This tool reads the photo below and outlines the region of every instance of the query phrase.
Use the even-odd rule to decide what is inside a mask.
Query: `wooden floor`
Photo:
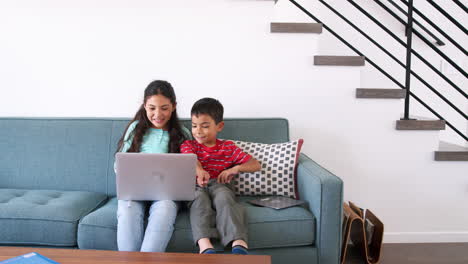
[[[384,244],[383,247],[380,264],[457,264],[468,264],[468,243],[419,243],[415,244],[411,243],[406,244]],[[355,249],[351,249],[351,254],[347,256],[346,264],[361,264],[366,262],[362,260]]]

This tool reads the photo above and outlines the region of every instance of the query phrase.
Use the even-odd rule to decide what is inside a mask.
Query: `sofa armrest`
[[[318,258],[317,263],[332,263],[336,264],[340,262],[341,244],[341,231],[343,196],[343,184],[342,180],[322,167],[302,153],[299,158],[299,162],[297,170],[297,182],[299,194],[299,199],[307,201],[309,208],[313,213],[316,218],[316,244],[318,251]]]

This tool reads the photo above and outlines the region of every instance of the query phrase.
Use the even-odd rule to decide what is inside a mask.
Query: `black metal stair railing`
[[[458,0],[454,0],[452,1],[465,11],[465,13],[468,13],[468,10],[463,3],[462,3]]]
[[[462,52],[463,52],[465,56],[468,56],[468,52],[456,41],[438,26],[428,18],[421,12],[416,8],[413,8],[414,12],[420,17],[433,28],[445,38],[449,41],[457,48]],[[392,0],[388,0],[388,2],[395,6],[396,6],[400,7]],[[407,5],[407,1],[403,0],[400,2],[402,2],[406,5]]]
[[[443,15],[448,19],[456,26],[465,33],[466,36],[468,33],[467,29],[462,25],[455,19],[442,8],[432,0],[428,0],[426,1],[430,4]]]
[[[411,60],[412,46],[413,24],[413,0],[409,0],[408,11],[408,16],[407,14],[408,20],[406,30],[407,37],[406,52],[406,66],[407,64],[405,76],[406,80],[405,81],[405,88],[407,92],[405,98],[405,105],[404,116],[401,120],[409,120],[409,109],[410,97],[409,92],[410,94],[411,68]]]
[[[367,34],[332,7],[324,0],[318,0],[323,4],[335,14],[342,19],[352,27],[375,45],[386,54],[390,57],[401,66],[406,69],[406,65],[398,59],[381,45],[373,39]],[[467,117],[465,113],[458,108],[444,96],[428,83],[416,73],[410,69],[410,73],[413,75],[434,93],[451,107],[466,119]],[[395,39],[399,40],[400,44],[406,48],[408,46],[404,42],[400,40],[397,36],[379,22],[377,20],[373,22],[375,22],[379,25],[386,31]],[[417,54],[418,58],[423,56]]]
[[[429,63],[421,56],[417,52],[412,49],[388,29],[359,6],[352,1],[347,0],[352,4],[377,24],[407,49],[407,65],[405,65],[392,55],[380,45],[338,12],[323,0],[318,0],[333,12],[346,21],[350,25],[393,59],[399,64],[407,69],[406,84],[409,84],[409,72],[424,84],[432,91],[464,117],[466,121],[467,117],[466,114],[457,108],[448,100],[419,76],[411,70],[411,66],[409,54],[413,54],[424,62],[426,61],[428,66],[433,66]],[[406,87],[394,78],[370,59],[344,39],[338,34],[303,7],[294,0],[289,1],[306,14],[317,22],[322,24],[324,28],[337,38],[352,50],[361,56],[364,56],[365,60],[402,89],[407,89]],[[409,106],[409,96],[412,97],[437,117],[442,120],[445,120],[448,127],[449,127],[468,142],[468,137],[462,133],[455,127],[416,95],[408,89],[407,91],[407,98],[405,101],[405,118],[408,118]],[[466,94],[461,89],[448,79],[444,78],[449,83],[466,98],[468,98]],[[417,37],[424,38],[419,32]],[[415,31],[410,26],[410,33]],[[407,13],[412,16],[412,11]],[[379,2],[378,0],[374,0],[375,2]],[[434,48],[434,44],[430,43]],[[447,56],[439,54],[443,57]],[[412,5],[412,0],[410,0],[410,1]],[[439,71],[434,68],[437,72]],[[444,75],[439,72],[442,76]]]
[[[422,56],[416,51],[412,50],[412,53],[440,77],[452,86],[456,90],[466,98],[468,99],[468,95],[460,88],[446,76],[443,74],[430,63]],[[386,27],[358,5],[354,1],[346,0],[349,2],[360,11],[375,23],[381,28],[389,34],[403,46],[406,48],[406,44],[400,39],[392,32]],[[397,20],[406,25],[406,22],[397,16],[394,12],[389,9],[378,0],[373,0],[380,6],[390,14],[396,18]],[[420,38],[427,44],[434,48],[436,47],[420,34],[415,32],[416,35]],[[456,64],[450,58],[448,62],[451,64]]]
[[[417,31],[413,31],[415,35],[416,35],[424,42],[433,50],[437,53],[462,74],[467,78],[468,74],[457,64],[434,45],[422,35]],[[398,16],[394,16],[397,20],[404,24],[404,21],[400,18]],[[378,4],[383,7],[384,6],[381,2],[380,0],[373,0]],[[354,5],[358,5],[353,1],[349,0],[347,1],[353,4]],[[390,9],[386,9],[387,11]]]
[[[446,45],[445,44],[441,39],[436,36],[429,30],[420,23],[417,20],[413,19],[413,22],[417,25],[434,39],[435,39],[437,45],[442,46]],[[406,16],[408,16],[408,12],[406,11],[398,5],[392,0],[388,0],[388,2],[394,6],[395,8]],[[413,7],[413,11],[417,12],[416,11],[416,8]]]

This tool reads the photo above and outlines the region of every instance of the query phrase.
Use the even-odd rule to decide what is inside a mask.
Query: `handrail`
[[[436,44],[440,46],[444,46],[446,44],[441,40],[425,27],[423,25],[413,18],[413,22],[416,24],[428,34],[433,38],[436,40]],[[408,12],[406,11],[398,5],[392,0],[388,0],[389,3],[391,4],[398,10],[406,16],[408,16]],[[416,11],[414,7],[413,6],[414,11]]]
[[[442,14],[448,19],[461,30],[466,34],[464,35],[468,34],[468,31],[457,21],[449,14],[432,0],[428,0],[426,1],[430,4]]]
[[[439,27],[429,19],[422,13],[416,8],[413,8],[415,13],[419,15],[422,18],[430,25],[455,46],[462,52],[463,52],[465,56],[468,56],[468,52],[456,41],[453,39]],[[407,2],[404,0],[400,0],[406,5],[407,5]],[[392,3],[394,1],[392,0],[387,0]]]
[[[401,66],[404,68],[407,68],[405,64],[402,62],[391,53],[378,43],[362,30],[332,7],[327,2],[323,0],[318,0],[323,4],[329,9],[353,28],[361,34],[367,39],[375,45],[386,54],[390,57]],[[467,115],[462,111],[458,108],[444,96],[417,74],[417,73],[410,69],[411,74],[413,75],[420,81],[425,85],[440,98],[456,111],[460,114],[467,120]]]
[[[460,88],[447,77],[443,74],[430,63],[423,57],[413,50],[413,54],[438,75],[448,83],[467,99],[468,99],[468,95]],[[352,2],[353,6],[354,6],[375,23],[381,28],[389,34],[403,46],[406,47],[406,44],[400,39],[397,36],[381,23],[374,18],[367,12],[358,5]],[[385,10],[388,12],[403,24],[405,24],[395,13],[383,4],[378,0],[374,1],[381,6]],[[432,47],[434,46],[426,39],[420,35],[417,34],[423,41],[424,39],[427,45],[429,42]],[[346,0],[349,1],[351,0]]]
[[[403,89],[406,88],[399,82],[390,75],[362,53],[351,45],[350,43],[345,40],[325,24],[303,7],[294,0],[288,0],[292,3],[307,15],[313,19],[317,22],[322,24],[322,26],[343,43],[348,47],[359,55],[364,57],[367,62],[368,62],[398,86]],[[449,122],[434,110],[418,97],[414,93],[410,92],[409,94],[417,101],[437,117],[440,119],[445,121],[448,127],[449,127],[461,137],[468,141],[468,138]]]

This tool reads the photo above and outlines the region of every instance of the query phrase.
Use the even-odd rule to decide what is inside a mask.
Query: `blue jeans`
[[[175,201],[166,200],[150,202],[138,201],[130,201],[118,200],[118,206],[117,217],[118,221],[117,228],[117,242],[119,251],[131,251],[154,252],[164,252],[172,236],[175,221],[178,209],[178,205]],[[148,219],[145,231],[145,222],[146,208],[150,204]]]

